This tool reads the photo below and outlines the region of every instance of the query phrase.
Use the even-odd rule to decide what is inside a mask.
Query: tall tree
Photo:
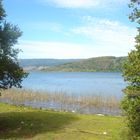
[[[18,38],[22,35],[22,33],[18,27],[12,24],[8,23],[5,19],[6,16],[5,11],[2,4],[2,0],[0,0],[0,90],[2,89],[6,89],[14,87],[12,86],[20,88],[21,87],[21,83],[22,81],[27,75],[19,65],[17,58],[17,53],[18,55],[19,50],[14,48],[14,45],[18,42]]]
[[[127,120],[129,131],[129,137],[126,139],[135,140],[140,140],[140,0],[131,0],[131,3],[129,4],[129,8],[133,9],[129,17],[131,21],[136,23],[137,24],[138,34],[135,38],[135,49],[131,51],[128,55],[128,61],[124,64],[124,68],[123,72],[124,80],[127,81],[128,85],[124,90],[125,95],[123,100],[122,103],[122,107],[126,116],[128,121]]]

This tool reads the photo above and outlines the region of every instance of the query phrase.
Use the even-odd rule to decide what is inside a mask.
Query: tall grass
[[[70,95],[63,92],[57,92],[53,93],[47,92],[42,92],[20,89],[12,89],[8,90],[2,91],[2,95],[0,97],[0,101],[18,105],[32,106],[33,107],[45,109],[51,109],[59,111],[69,111],[87,114],[103,114],[116,115],[120,115],[121,111],[120,113],[119,105],[120,101],[114,97],[103,97],[99,95],[78,96]]]

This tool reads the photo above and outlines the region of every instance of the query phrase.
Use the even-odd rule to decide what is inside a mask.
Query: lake
[[[96,95],[105,96],[112,96],[117,98],[121,98],[123,96],[122,89],[125,88],[126,84],[123,80],[123,78],[121,75],[121,73],[111,72],[30,72],[29,76],[23,81],[23,88],[28,89],[35,90],[53,92],[62,92],[76,96]]]

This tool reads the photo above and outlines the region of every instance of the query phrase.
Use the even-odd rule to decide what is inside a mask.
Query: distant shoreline
[[[23,67],[25,71],[38,71],[55,72],[121,72],[122,70],[123,65],[127,58],[128,57],[119,57],[108,56],[104,57],[100,57],[85,59],[49,59],[24,59],[19,60],[20,66],[22,66]]]

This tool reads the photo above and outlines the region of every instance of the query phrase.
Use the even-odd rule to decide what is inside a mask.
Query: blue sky
[[[71,58],[87,58],[101,56],[126,56],[129,51],[133,49],[134,43],[134,38],[137,32],[135,24],[130,22],[127,15],[131,12],[127,5],[129,1],[127,0],[68,0],[10,0],[4,0],[4,7],[6,11],[7,15],[7,21],[19,26],[23,33],[22,37],[19,39],[19,43],[15,46],[23,50],[19,55],[19,58],[62,58],[66,59]]]

